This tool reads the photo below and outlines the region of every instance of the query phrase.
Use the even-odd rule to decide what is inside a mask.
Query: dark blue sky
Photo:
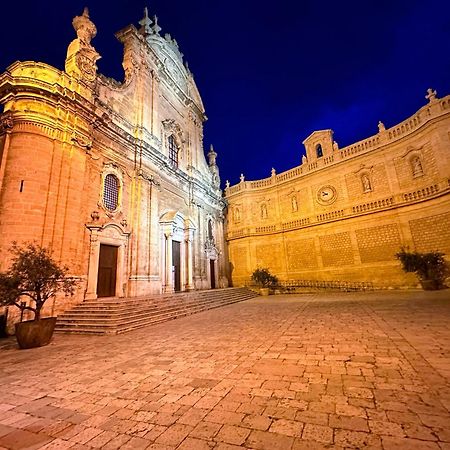
[[[389,127],[408,117],[425,104],[426,88],[433,87],[440,97],[450,93],[450,0],[415,1],[360,0],[356,1],[280,0],[271,2],[260,0],[153,0],[149,2],[133,0],[112,2],[96,0],[74,1],[26,1],[2,3],[0,71],[16,60],[39,60],[63,69],[67,46],[75,36],[70,20],[87,6],[99,32],[92,43],[103,57],[98,64],[101,73],[122,80],[122,47],[113,34],[130,23],[137,25],[142,16],[143,7],[148,5],[150,15],[157,14],[163,34],[168,31],[178,42],[193,72],[209,118],[205,125],[205,150],[212,142],[217,152],[222,181],[238,182],[241,171],[250,179],[269,177],[271,166],[280,172],[299,165],[304,148],[301,143],[314,130],[329,128],[335,131],[335,139],[341,147],[376,133],[379,119]]]

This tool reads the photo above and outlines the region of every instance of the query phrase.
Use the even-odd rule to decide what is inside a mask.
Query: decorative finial
[[[73,19],[72,24],[77,34],[77,38],[85,45],[90,46],[90,41],[96,36],[97,30],[95,26],[91,20],[90,20],[88,8],[85,7],[81,16],[77,16]]]
[[[216,164],[216,160],[217,154],[214,150],[212,143],[210,146],[210,149],[207,155],[209,159],[209,165],[211,166],[215,166]]]
[[[378,124],[378,128],[379,132],[381,132],[385,131],[385,124],[384,126],[383,122],[379,121]]]
[[[140,30],[139,31],[145,36],[152,34],[152,27],[151,29],[152,22],[148,15],[148,10],[146,6],[144,9],[144,17],[138,22],[141,26]]]
[[[429,103],[436,101],[437,97],[437,92],[431,88],[430,88],[428,89],[427,90],[427,94],[425,97],[428,101],[429,99]]]
[[[156,15],[155,14],[153,18],[154,24],[152,28],[152,29],[155,34],[159,34],[160,30],[161,32],[161,28],[158,24],[158,19]]]

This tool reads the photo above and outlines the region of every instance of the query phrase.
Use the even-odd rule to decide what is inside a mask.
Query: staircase
[[[167,294],[144,297],[122,298],[114,297],[85,301],[74,308],[58,316],[55,332],[93,334],[119,334],[150,325],[159,323],[211,309],[246,300],[257,296],[257,294],[245,288],[227,288],[202,291],[194,291],[185,293]]]

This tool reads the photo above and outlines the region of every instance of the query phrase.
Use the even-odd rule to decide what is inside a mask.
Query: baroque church
[[[225,203],[222,196],[215,151],[211,148],[206,162],[203,145],[203,123],[206,119],[203,103],[191,73],[185,64],[177,43],[170,35],[161,36],[157,18],[149,19],[147,9],[138,29],[132,24],[115,34],[123,46],[124,80],[120,82],[97,73],[96,62],[100,57],[92,42],[97,30],[86,9],[72,21],[77,36],[68,47],[64,72],[41,62],[15,62],[0,77],[0,102],[3,106],[0,122],[0,271],[9,267],[9,248],[12,242],[34,241],[52,250],[55,258],[69,267],[71,274],[80,280],[77,296],[60,303],[62,309],[86,299],[102,297],[127,297],[228,286],[228,269],[223,228]]]

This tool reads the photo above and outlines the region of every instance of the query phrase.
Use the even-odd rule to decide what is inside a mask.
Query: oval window
[[[107,174],[104,180],[103,202],[105,206],[108,210],[112,211],[116,210],[118,206],[119,194],[119,189],[120,185],[119,180],[115,175],[111,174]]]

